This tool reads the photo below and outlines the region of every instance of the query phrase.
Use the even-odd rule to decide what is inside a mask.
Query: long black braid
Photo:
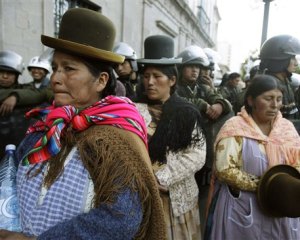
[[[205,134],[203,128],[202,119],[200,113],[196,107],[174,93],[165,103],[163,106],[161,118],[154,134],[151,138],[149,142],[149,151],[152,161],[157,161],[161,163],[166,163],[166,156],[169,151],[173,152],[177,152],[185,149],[190,146],[193,146],[197,144],[203,145],[205,142]],[[197,132],[196,135],[192,134],[195,128],[196,125]]]

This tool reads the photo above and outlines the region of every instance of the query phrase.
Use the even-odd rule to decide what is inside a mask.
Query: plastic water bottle
[[[16,184],[16,176],[17,168],[16,164],[15,155],[16,146],[12,144],[8,144],[5,149],[5,154],[4,158],[0,161],[0,229],[5,229],[7,230],[20,232],[21,230],[19,211],[19,207],[18,202]]]

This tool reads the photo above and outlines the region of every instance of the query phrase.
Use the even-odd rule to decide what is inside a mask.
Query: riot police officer
[[[180,53],[178,54],[177,58],[182,58],[182,63],[178,66],[179,74],[179,79],[177,91],[179,95],[188,99],[192,102],[196,104],[201,112],[207,119],[214,120],[218,119],[221,115],[229,113],[231,110],[231,104],[227,101],[219,94],[215,93],[210,87],[200,81],[199,82],[200,70],[201,67],[208,67],[210,63],[207,57],[202,48],[195,45],[191,45],[186,48]]]
[[[204,48],[203,50],[205,53],[209,61],[209,65],[208,66],[200,65],[201,69],[200,70],[200,76],[199,81],[204,84],[208,85],[210,87],[215,91],[217,91],[217,90],[214,85],[215,75],[215,71],[219,71],[220,69],[218,62],[220,59],[220,55],[214,50],[210,48]]]
[[[233,72],[229,74],[227,79],[225,83],[222,82],[222,83],[219,88],[218,91],[222,96],[230,102],[233,108],[235,114],[240,111],[239,100],[239,95],[241,94],[242,90],[242,89],[239,84],[240,84],[241,80],[241,76],[240,74],[236,72]]]
[[[296,57],[297,54],[300,54],[300,41],[296,38],[292,36],[288,35],[277,35],[265,41],[262,46],[260,52],[260,73],[268,74],[274,76],[283,89],[283,99],[282,101],[283,105],[281,111],[284,117],[291,120],[296,120],[299,116],[299,112],[296,105],[295,100],[294,93],[292,88],[290,84],[290,78],[292,74],[297,68],[298,64]]]
[[[15,107],[17,103],[18,97],[10,91],[13,89],[21,88],[21,86],[18,82],[19,75],[21,75],[24,69],[23,58],[18,54],[12,51],[7,50],[0,52],[0,140],[0,158],[4,157],[5,147],[8,144],[13,144],[18,145],[19,141],[23,138],[29,122],[25,120],[24,115],[28,109],[20,108]]]
[[[34,57],[33,58],[32,57],[27,66],[27,68],[33,79],[33,84],[35,88],[42,89],[48,87],[50,82],[48,75],[51,71],[51,69],[50,62],[46,60],[40,59],[39,55]]]
[[[196,45],[192,45],[185,48],[183,51],[178,54],[177,58],[182,58],[182,63],[178,66],[179,74],[179,79],[176,92],[180,95],[196,105],[202,114],[204,127],[206,134],[207,153],[205,166],[200,171],[196,173],[195,177],[199,188],[200,214],[204,212],[203,206],[205,206],[208,192],[208,185],[209,185],[214,156],[214,151],[213,144],[216,136],[220,128],[227,119],[233,115],[231,105],[228,101],[218,94],[209,86],[199,81],[200,72],[200,68],[204,67],[208,67],[210,63],[202,48]],[[203,214],[200,219],[204,219]]]
[[[24,69],[24,65],[23,58],[18,54],[10,50],[0,51],[0,103],[1,101],[0,110],[0,115],[5,115],[11,112],[15,106],[17,100],[7,89],[13,89],[21,87],[18,81],[19,75],[21,75]]]
[[[131,46],[124,42],[120,42],[113,47],[113,52],[120,55],[124,56],[125,58],[124,62],[115,66],[114,69],[118,76],[118,80],[125,86],[126,92],[126,97],[127,97],[134,101],[136,100],[136,87],[138,83],[138,75],[137,70],[138,72],[137,57],[136,53],[134,50]]]

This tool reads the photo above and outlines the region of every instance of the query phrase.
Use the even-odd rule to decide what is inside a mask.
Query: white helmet
[[[291,83],[292,87],[297,88],[300,86],[300,74],[294,73],[292,73],[291,79]]]
[[[125,57],[125,59],[136,60],[137,58],[136,53],[132,47],[126,43],[124,42],[120,42],[113,48],[113,52],[117,54],[121,55]]]
[[[18,54],[12,51],[7,50],[5,51],[1,51],[0,54],[0,69],[2,69],[17,72],[18,74],[22,74],[24,67],[23,58]]]
[[[132,47],[126,43],[124,42],[119,42],[118,45],[117,43],[113,49],[113,52],[117,54],[121,55],[125,57],[125,60],[128,60],[130,63],[133,71],[136,72],[138,71],[137,61],[137,57],[136,53]]]
[[[49,73],[51,71],[51,67],[49,61],[45,60],[42,60],[38,57],[40,56],[36,56],[34,57],[30,60],[28,64],[27,68],[29,71],[31,67],[35,67],[44,69]]]
[[[195,64],[204,66],[208,66],[209,65],[209,61],[207,56],[204,52],[202,48],[196,45],[192,45],[187,47],[181,52],[180,52],[176,58],[182,58],[182,62],[181,65],[191,64]]]
[[[221,57],[218,52],[217,52],[214,50],[210,48],[205,48],[203,49],[208,58],[210,63],[210,69],[211,67],[212,71],[217,70],[217,71],[221,69],[220,68],[218,64],[218,63],[221,59]]]

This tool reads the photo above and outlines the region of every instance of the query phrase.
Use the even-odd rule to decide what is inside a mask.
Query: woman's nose
[[[280,103],[279,104],[278,100],[274,99],[272,102],[272,107],[277,108],[279,107]]]
[[[121,64],[117,64],[117,66],[116,64],[114,68],[116,72],[119,72],[121,70],[122,66]]]
[[[62,71],[60,70],[56,70],[55,72],[54,70],[50,78],[53,83],[57,83],[61,82],[62,75]]]
[[[154,76],[150,75],[152,76],[149,76],[148,85],[153,85],[155,81],[155,80]]]
[[[296,57],[295,59],[295,66],[298,67],[299,63]]]

